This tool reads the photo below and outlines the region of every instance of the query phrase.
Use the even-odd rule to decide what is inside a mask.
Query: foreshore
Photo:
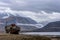
[[[39,36],[41,35],[30,35],[18,34],[12,34],[0,33],[0,40],[60,40],[60,37],[53,37],[44,35],[43,37],[43,35]]]

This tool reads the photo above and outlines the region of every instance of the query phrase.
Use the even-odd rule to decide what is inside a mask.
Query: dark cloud
[[[1,2],[10,3],[12,2],[9,0],[0,0]]]
[[[0,1],[12,4],[9,6],[8,7],[12,8],[14,10],[18,10],[31,11],[38,12],[42,10],[47,12],[51,12],[55,11],[56,12],[60,12],[60,1],[58,0],[0,0]],[[19,3],[15,2],[18,1],[19,1]]]

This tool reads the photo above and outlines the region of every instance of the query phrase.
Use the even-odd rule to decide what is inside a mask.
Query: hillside
[[[47,25],[42,28],[33,30],[35,32],[60,32],[60,21],[55,21],[57,22],[51,22],[47,24]]]
[[[4,13],[0,13],[1,17],[0,15],[1,19],[0,17],[0,30],[3,31],[4,31],[4,27],[7,25],[13,24],[12,23],[16,24],[20,23],[18,24],[37,24],[37,22],[32,19],[28,17],[24,17],[17,15],[19,16],[11,15],[13,14]],[[32,26],[20,25],[16,25],[20,27],[21,27],[21,31],[29,31],[33,29],[36,29],[38,27]]]

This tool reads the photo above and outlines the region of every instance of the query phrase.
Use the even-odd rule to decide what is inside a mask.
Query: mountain
[[[1,13],[0,20],[0,30],[2,31],[3,30],[4,32],[4,27],[7,25],[9,25],[13,23],[18,24],[18,23],[23,24],[39,24],[37,22],[32,19],[28,17],[19,16],[18,14],[18,16],[6,13]],[[20,27],[21,27],[21,31],[30,31],[34,29],[37,29],[37,27],[30,25],[16,25]]]
[[[12,22],[10,21],[17,22],[25,24],[36,24],[38,23],[34,20],[28,17],[25,17],[22,15],[17,14],[17,13],[13,15],[14,14],[8,13],[0,13],[0,21],[4,22],[2,21],[4,21],[8,23]]]
[[[55,21],[57,22],[51,22],[47,24],[47,25],[42,28],[33,30],[35,32],[60,32],[60,21]]]
[[[7,13],[0,13],[0,19],[5,16],[9,16],[8,15]]]
[[[17,23],[22,24],[36,24],[38,23],[33,20],[27,17],[20,17],[14,16],[12,17],[7,18],[7,25],[14,23],[15,24],[19,24]],[[19,26],[21,29],[21,31],[31,31],[32,29],[36,29],[37,27],[29,25],[16,25]],[[4,20],[6,20],[5,18]]]

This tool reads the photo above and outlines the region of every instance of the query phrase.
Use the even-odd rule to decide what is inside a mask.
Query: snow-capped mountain
[[[34,29],[41,28],[41,25],[40,25],[35,21],[32,19],[28,17],[22,16],[21,14],[21,16],[17,14],[16,16],[16,14],[14,15],[10,13],[0,13],[1,17],[0,15],[0,23],[1,21],[0,25],[1,31],[3,29],[4,31],[4,26],[9,25],[13,23],[14,23],[20,27],[21,27],[21,31],[30,31]],[[2,24],[2,25],[1,26],[1,24]],[[22,24],[22,25],[21,26],[21,24]]]

